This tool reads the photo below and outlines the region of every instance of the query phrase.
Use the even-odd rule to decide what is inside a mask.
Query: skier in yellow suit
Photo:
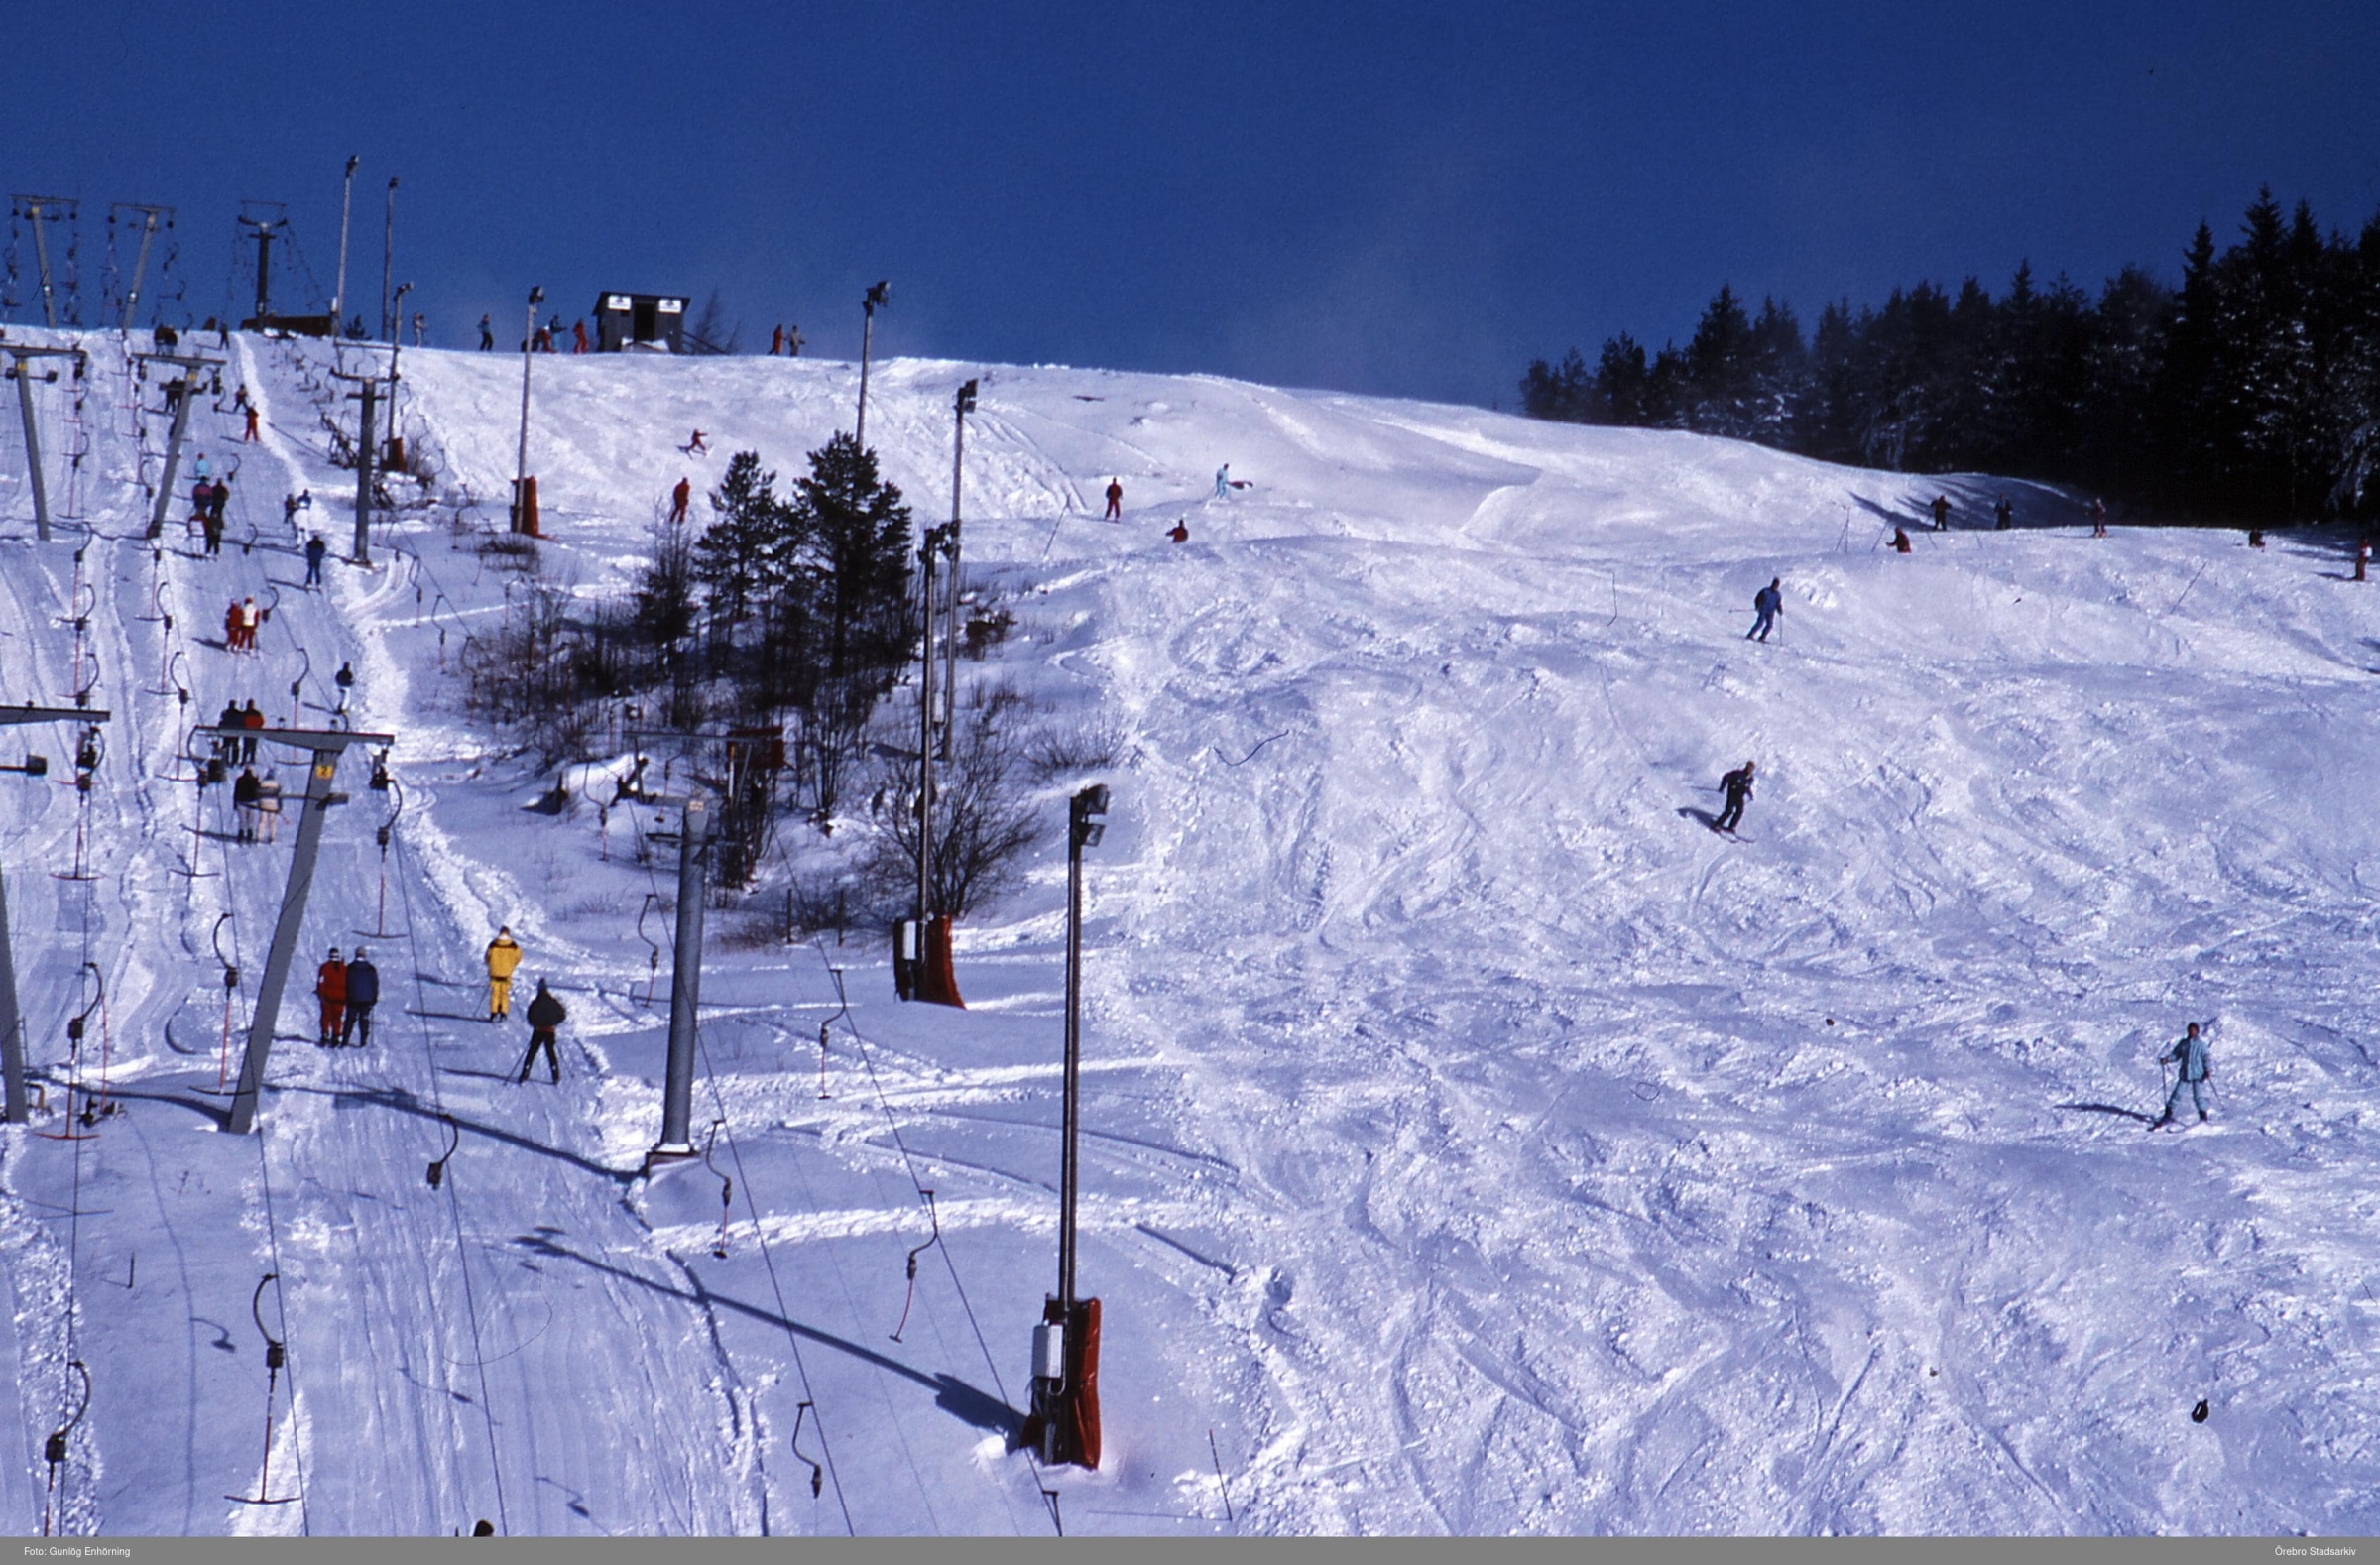
[[[510,934],[509,926],[501,926],[497,936],[487,948],[486,962],[489,979],[490,1023],[508,1017],[512,977],[522,959],[522,950]]]

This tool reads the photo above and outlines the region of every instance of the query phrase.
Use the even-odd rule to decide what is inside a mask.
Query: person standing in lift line
[[[346,968],[338,948],[332,947],[317,972],[316,992],[320,1007],[317,1046],[334,1046],[339,1042],[343,1029],[343,1014],[346,996]]]
[[[514,973],[523,958],[521,948],[512,937],[508,926],[500,926],[498,934],[486,949],[485,960],[489,981],[489,1023],[494,1023],[509,1016],[510,990]]]
[[[352,1041],[358,1046],[368,1046],[371,1041],[372,1013],[379,997],[379,975],[365,948],[358,947],[353,960],[347,964],[345,979],[345,1000],[347,1009],[340,1039],[342,1044]]]

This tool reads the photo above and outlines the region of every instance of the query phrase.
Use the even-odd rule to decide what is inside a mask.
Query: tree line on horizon
[[[1789,303],[1765,298],[1755,313],[1726,285],[1703,312],[1691,340],[1650,354],[1626,332],[1606,341],[1592,366],[1574,348],[1558,363],[1534,360],[1520,382],[1524,413],[1543,420],[1726,435],[1821,459],[1913,472],[1979,471],[2083,487],[2183,520],[2257,523],[2373,516],[2380,498],[2380,213],[2353,238],[2321,231],[2306,202],[2287,215],[2266,187],[2225,250],[2202,221],[2186,253],[2178,289],[2137,265],[2124,267],[2093,297],[2062,276],[2043,286],[2023,264],[1996,300],[1970,276],[1954,293],[1930,281],[1893,292],[1881,307],[1829,303],[1807,336]]]

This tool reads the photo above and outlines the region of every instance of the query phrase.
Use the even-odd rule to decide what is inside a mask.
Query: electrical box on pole
[[[302,812],[284,901],[271,943],[226,1127],[234,1135],[253,1131],[284,989],[301,927],[328,807],[345,802],[347,796],[331,790],[339,758],[350,744],[384,748],[393,744],[395,735],[338,730],[235,729],[208,725],[193,732],[310,751],[309,784],[300,804]]]
[[[24,1124],[30,1117],[24,1037],[8,919],[4,876],[0,876],[0,1079],[5,1079],[0,1091],[6,1123]],[[91,727],[109,720],[112,714],[106,709],[0,706],[0,727],[49,722],[63,722]],[[0,771],[17,772],[34,779],[47,776],[47,760],[39,756],[31,756],[15,766],[0,766]]]
[[[1078,791],[1070,801],[1060,1201],[1058,1290],[1045,1300],[1044,1316],[1034,1335],[1030,1413],[1025,1433],[1047,1463],[1098,1467],[1102,1446],[1098,1384],[1101,1319],[1100,1300],[1076,1296],[1076,1241],[1080,1128],[1082,853],[1102,839],[1111,793],[1102,783]]]

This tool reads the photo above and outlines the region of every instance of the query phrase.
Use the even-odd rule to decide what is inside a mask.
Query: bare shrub
[[[1037,827],[1036,815],[1023,779],[1024,764],[1007,717],[1021,699],[1002,702],[998,691],[960,716],[951,759],[936,766],[932,851],[928,889],[934,911],[958,917],[986,906],[1013,885]],[[918,768],[914,758],[892,761],[870,806],[872,837],[862,865],[862,881],[881,907],[896,907],[915,900],[915,864],[919,840]]]
[[[1064,777],[1105,770],[1119,764],[1126,741],[1126,731],[1120,718],[1111,712],[1095,711],[1072,719],[1043,722],[1027,732],[1022,741],[1024,762],[1034,782],[1045,784]]]

